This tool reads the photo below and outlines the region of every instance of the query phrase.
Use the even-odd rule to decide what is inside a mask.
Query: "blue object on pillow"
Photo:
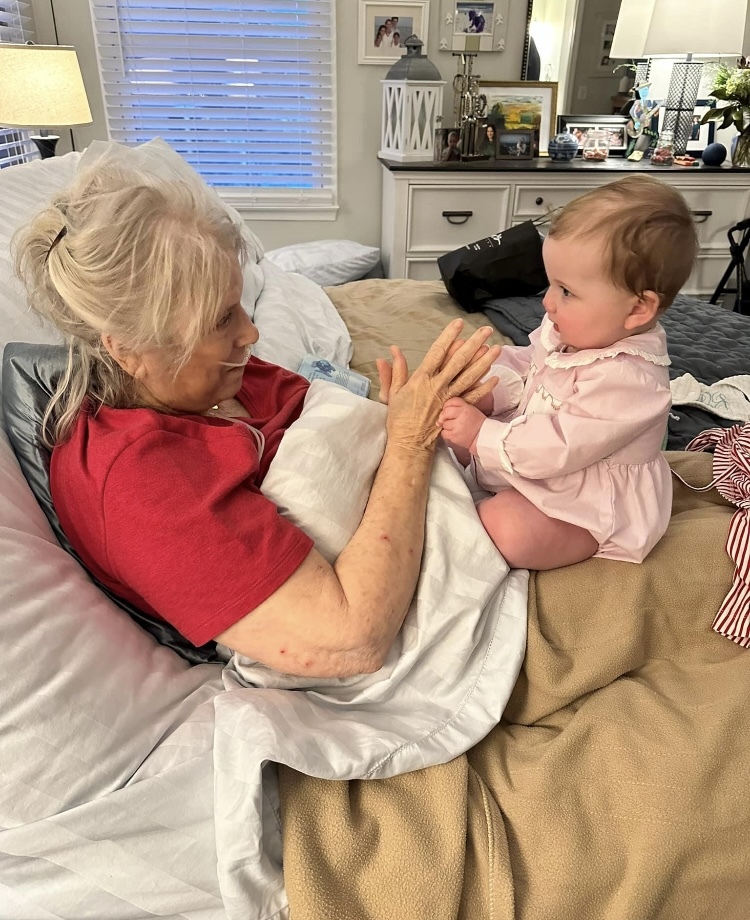
[[[2,401],[6,428],[13,448],[27,482],[48,519],[54,533],[63,548],[73,556],[85,569],[85,565],[72,547],[63,531],[52,501],[49,479],[50,453],[38,439],[44,413],[67,362],[66,349],[62,346],[44,346],[21,343],[9,343],[4,350],[2,374]],[[115,603],[161,644],[170,648],[192,665],[219,660],[214,642],[196,648],[170,624],[136,608],[112,592],[89,572],[94,583]]]

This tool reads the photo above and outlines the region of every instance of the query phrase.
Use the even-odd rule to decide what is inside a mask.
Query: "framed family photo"
[[[626,116],[616,115],[559,115],[557,119],[557,133],[569,133],[575,136],[579,143],[579,156],[590,130],[601,130],[607,132],[609,145],[609,155],[614,156],[624,156],[627,150],[630,139],[626,128],[628,120]]]
[[[547,156],[550,135],[554,127],[557,102],[557,82],[524,81],[512,82],[479,81],[480,92],[486,96],[487,102],[485,114],[486,120],[495,124],[499,132],[534,129],[537,134],[535,155]]]
[[[503,51],[505,47],[509,0],[441,0],[440,17],[441,27],[439,48],[443,51],[462,52],[478,52]]]
[[[405,40],[415,33],[426,46],[428,40],[429,0],[392,0],[388,3],[359,0],[359,27],[358,64],[391,65],[406,53]]]
[[[497,149],[496,158],[502,160],[531,159],[534,155],[534,151],[537,145],[536,129],[523,129],[511,130],[499,129],[497,133]]]
[[[712,121],[703,125],[699,122],[708,110],[716,106],[716,101],[712,99],[698,99],[694,110],[690,134],[687,143],[686,152],[693,156],[699,156],[708,145],[714,142],[715,137],[716,123]]]
[[[454,127],[435,129],[433,162],[440,163],[453,162],[457,163],[461,161],[462,132],[460,128]]]

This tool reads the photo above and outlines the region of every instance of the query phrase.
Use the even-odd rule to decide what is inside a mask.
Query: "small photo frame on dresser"
[[[444,163],[453,162],[457,163],[461,161],[462,137],[462,133],[461,129],[454,127],[436,129],[434,135],[434,150],[433,161],[436,163]]]
[[[708,110],[716,106],[716,99],[697,99],[693,115],[690,134],[687,141],[686,152],[695,157],[700,156],[705,148],[715,140],[716,122],[712,121],[701,125],[701,119]]]
[[[496,159],[501,160],[520,160],[533,158],[538,145],[538,135],[535,129],[519,129],[511,130],[499,128],[496,133],[497,137]]]
[[[580,156],[589,131],[594,130],[603,130],[608,134],[610,156],[625,156],[630,139],[626,129],[628,117],[620,115],[585,115],[566,114],[557,116],[557,133],[570,133],[577,139],[579,144],[578,155]]]

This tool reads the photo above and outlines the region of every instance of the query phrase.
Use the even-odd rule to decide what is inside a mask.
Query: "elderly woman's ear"
[[[105,349],[122,369],[130,376],[136,379],[140,379],[145,375],[146,369],[143,363],[140,355],[126,348],[121,341],[106,333],[102,333],[100,338]]]

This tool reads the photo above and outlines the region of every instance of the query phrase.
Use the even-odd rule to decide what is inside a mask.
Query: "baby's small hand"
[[[486,418],[485,414],[479,409],[469,404],[459,396],[446,401],[439,417],[439,423],[442,427],[442,437],[450,446],[462,448],[474,452],[479,431]]]

